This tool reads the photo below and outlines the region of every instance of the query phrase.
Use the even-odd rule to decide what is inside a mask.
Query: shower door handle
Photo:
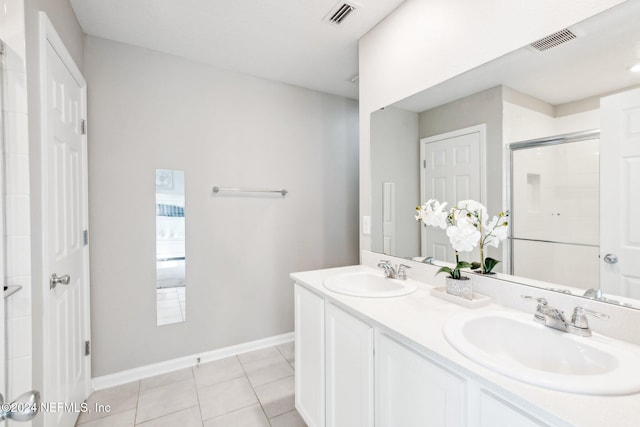
[[[55,272],[50,278],[50,289],[51,289],[55,288],[58,284],[67,285],[70,283],[70,276],[67,274],[62,276],[58,276]]]
[[[606,254],[603,259],[605,263],[612,264],[616,264],[618,261],[618,257],[614,254]]]

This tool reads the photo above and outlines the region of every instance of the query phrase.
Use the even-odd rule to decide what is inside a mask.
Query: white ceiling
[[[337,5],[336,0],[90,0],[70,0],[84,33],[91,35],[175,55],[221,68],[352,98],[358,98],[357,82],[351,81],[358,73],[357,40],[405,0],[358,0],[352,3],[358,8],[339,25],[323,22],[323,18]]]
[[[633,0],[624,3],[568,28],[578,35],[576,39],[541,53],[529,47],[524,47],[396,103],[396,107],[418,112],[426,110],[499,85],[505,85],[553,105],[558,105],[640,85],[640,73],[630,73],[629,68],[640,61],[640,1]]]

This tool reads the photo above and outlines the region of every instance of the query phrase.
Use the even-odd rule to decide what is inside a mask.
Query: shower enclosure
[[[599,131],[590,131],[516,143],[509,145],[511,155],[510,204],[512,224],[511,231],[511,274],[584,289],[599,288]]]

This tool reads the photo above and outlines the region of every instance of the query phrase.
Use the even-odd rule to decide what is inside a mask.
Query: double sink
[[[443,334],[447,342],[465,357],[496,372],[521,381],[550,389],[581,394],[604,395],[622,395],[640,392],[640,351],[637,346],[596,334],[590,337],[582,337],[553,329],[533,321],[533,316],[513,311],[480,309],[453,316],[444,322]],[[324,286],[334,292],[351,296],[370,298],[383,298],[409,295],[418,288],[418,282],[409,279],[405,280],[388,279],[374,268],[362,271],[331,276],[324,281]]]

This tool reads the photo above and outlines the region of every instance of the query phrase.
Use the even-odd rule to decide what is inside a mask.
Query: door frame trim
[[[87,84],[81,72],[45,12],[39,11],[39,62],[40,106],[40,147],[41,155],[40,164],[41,208],[41,230],[42,235],[41,258],[42,279],[40,284],[42,295],[42,358],[43,362],[42,383],[42,394],[45,399],[49,396],[52,372],[48,364],[52,338],[48,320],[49,314],[50,291],[48,278],[49,258],[47,251],[48,245],[48,225],[46,214],[49,204],[49,195],[47,191],[48,161],[47,148],[47,128],[48,118],[46,105],[48,105],[46,76],[48,71],[47,54],[47,44],[53,48],[80,88],[81,92],[81,118],[87,120]],[[84,276],[83,281],[85,288],[83,292],[83,335],[86,340],[90,340],[90,304],[89,245],[84,245],[83,250],[83,266]],[[88,229],[88,176],[87,133],[81,135],[81,143],[83,147],[82,166],[82,181],[84,199],[82,218],[84,229]],[[85,375],[84,393],[87,397],[91,390],[91,357],[84,357],[84,363]]]

